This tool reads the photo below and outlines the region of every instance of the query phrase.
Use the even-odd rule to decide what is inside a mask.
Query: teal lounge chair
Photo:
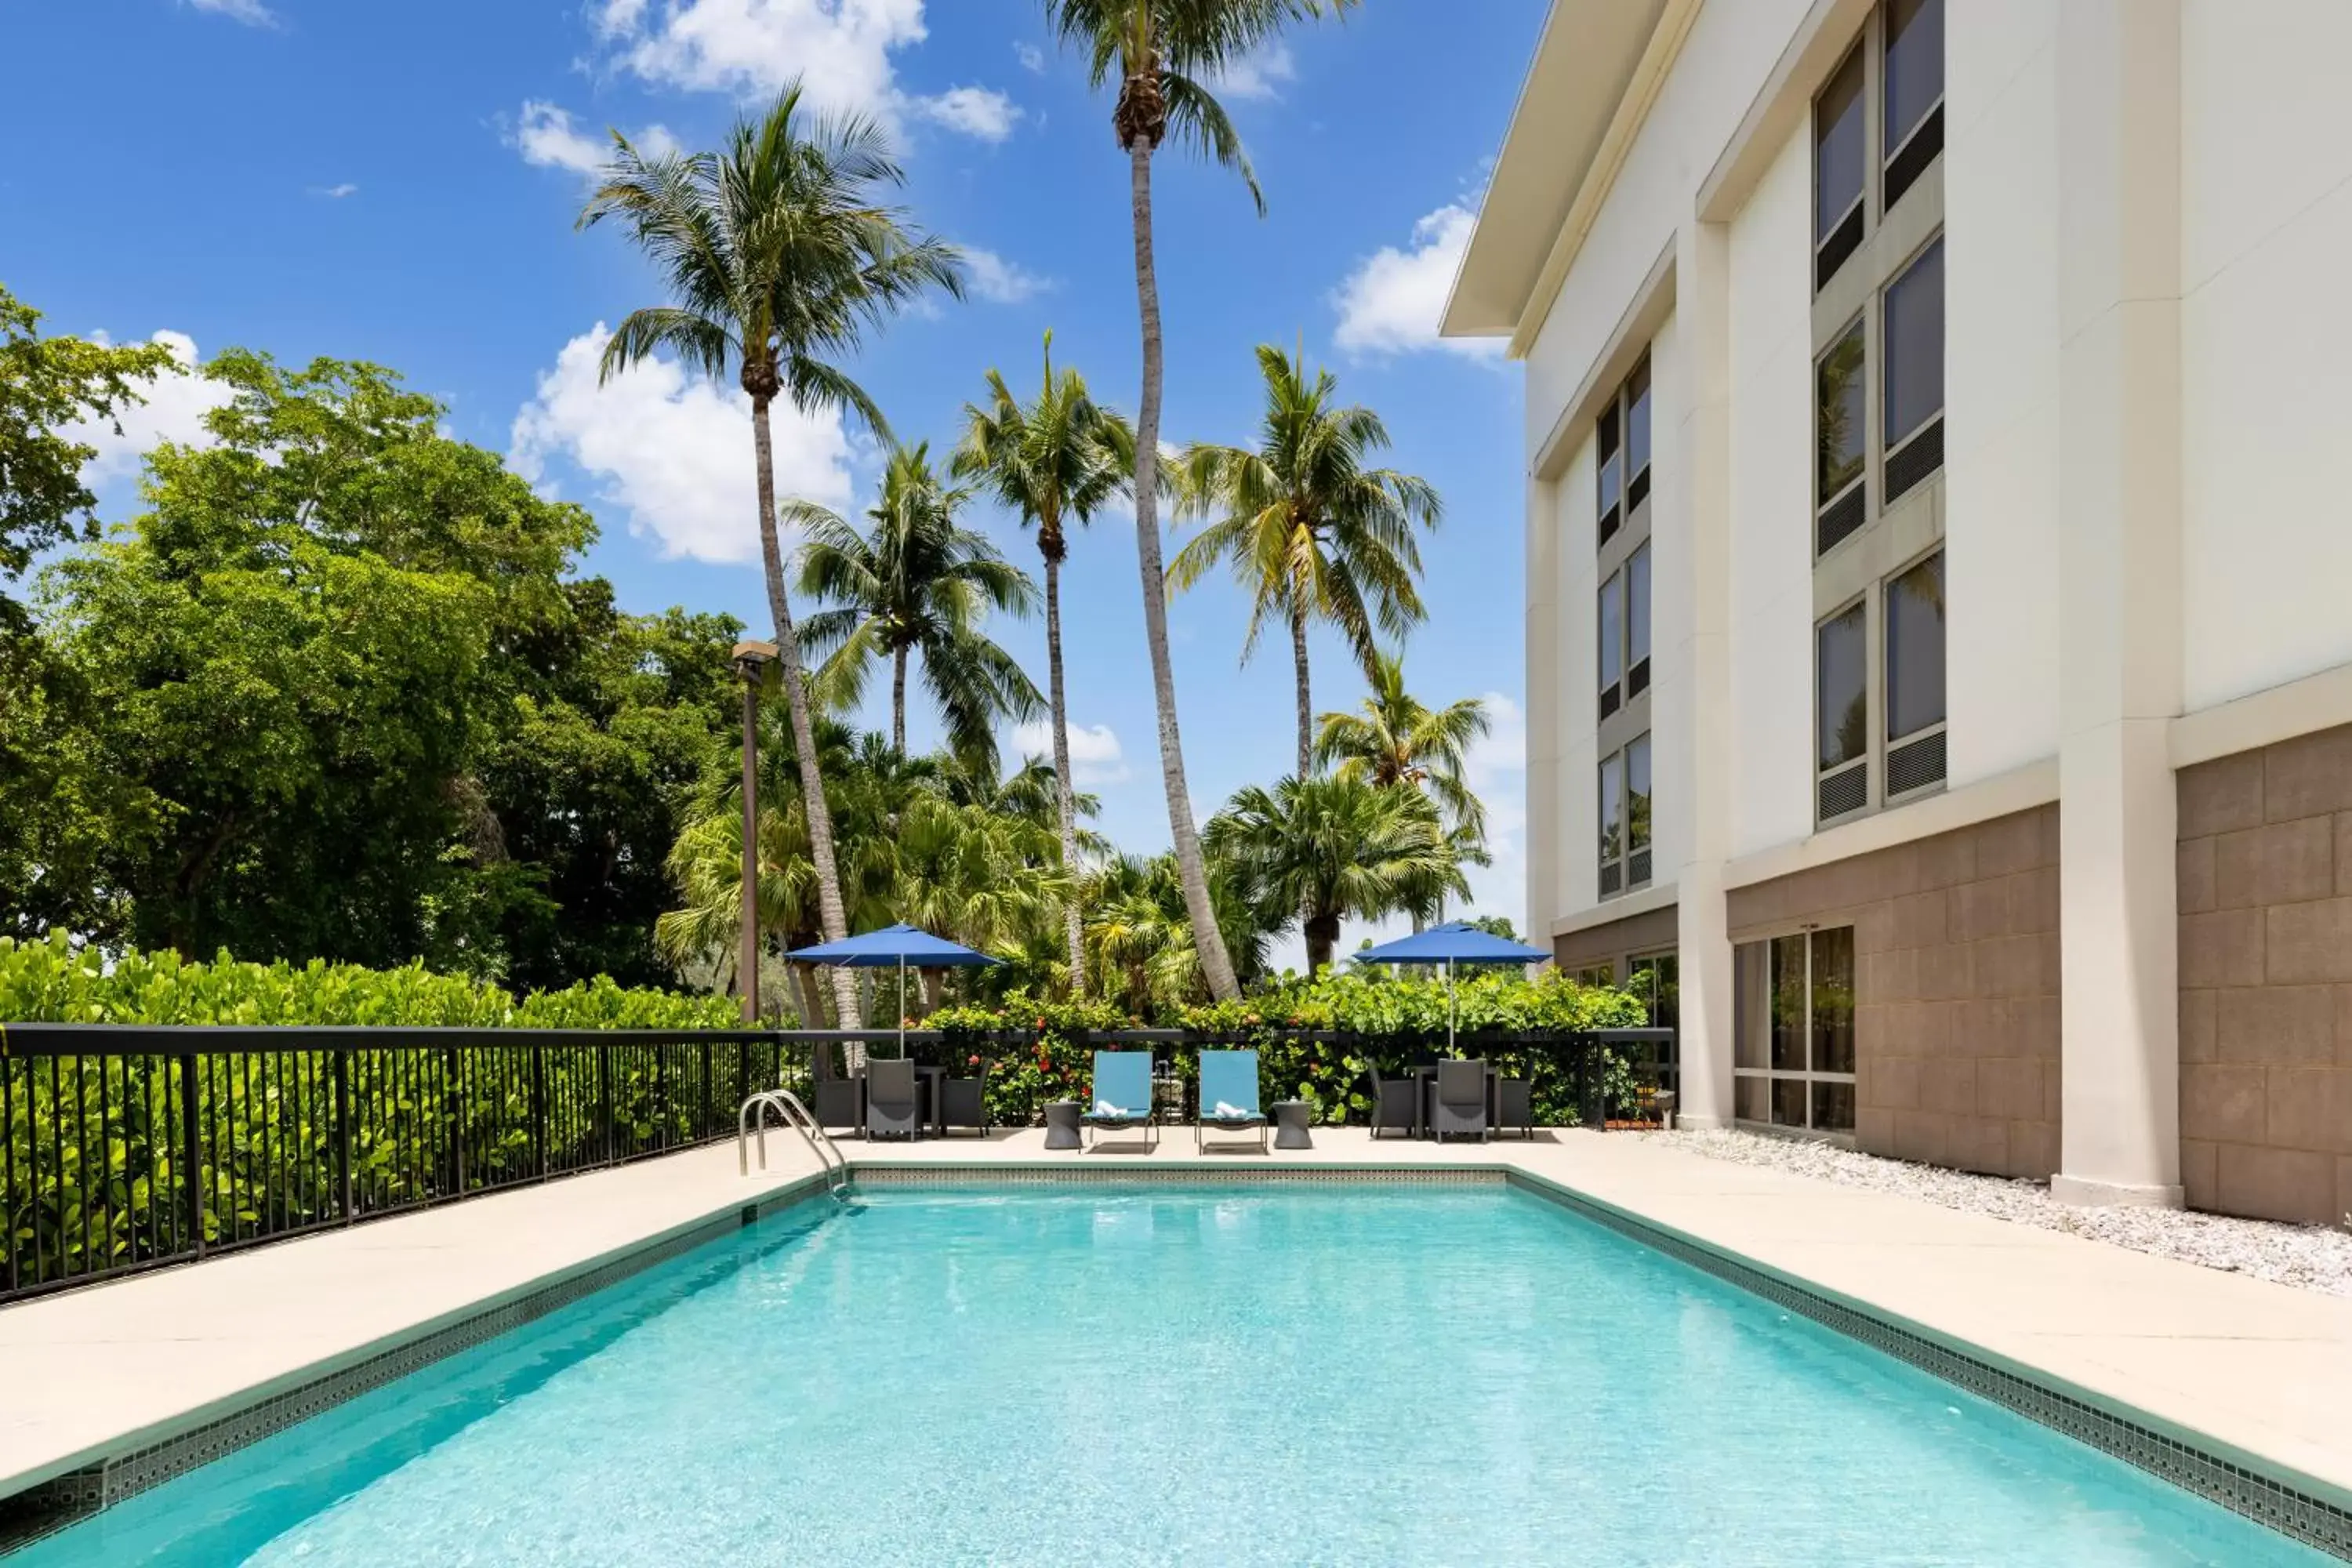
[[[1152,1060],[1150,1051],[1097,1051],[1094,1054],[1093,1097],[1079,1120],[1093,1133],[1144,1128],[1147,1146],[1157,1147],[1157,1121],[1153,1107]]]
[[[1244,1131],[1254,1128],[1259,1132],[1260,1152],[1266,1152],[1267,1121],[1260,1105],[1258,1059],[1255,1050],[1202,1050],[1199,1060],[1199,1100],[1195,1124],[1197,1152],[1203,1147],[1207,1130]]]

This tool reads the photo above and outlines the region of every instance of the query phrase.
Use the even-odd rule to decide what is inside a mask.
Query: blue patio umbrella
[[[1444,970],[1449,1006],[1449,1052],[1454,1047],[1455,1020],[1454,970],[1456,965],[1520,965],[1549,960],[1550,954],[1492,934],[1462,921],[1443,924],[1353,954],[1358,963],[1442,964]]]
[[[995,965],[1003,961],[903,923],[831,942],[821,943],[786,952],[787,960],[844,967],[897,967],[902,1000],[899,1037],[902,1058],[905,1054],[904,972],[910,963],[918,968]]]

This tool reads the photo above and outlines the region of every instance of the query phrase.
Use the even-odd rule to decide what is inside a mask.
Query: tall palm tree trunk
[[[1297,776],[1303,781],[1310,775],[1312,763],[1313,723],[1306,610],[1303,605],[1295,601],[1289,610],[1296,679],[1297,765]]]
[[[769,398],[754,397],[752,408],[763,566],[793,736],[812,857],[816,874],[821,927],[826,942],[841,941],[848,934],[837,873],[832,825],[823,786],[802,664],[788,600],[776,520]],[[832,970],[838,1018],[844,1028],[860,1027],[857,994],[848,970]]]
[[[1143,381],[1137,418],[1135,493],[1139,561],[1158,716],[1160,747],[1172,839],[1199,963],[1213,999],[1237,1000],[1240,991],[1214,914],[1207,882],[1205,862],[1194,821],[1184,773],[1165,613],[1166,588],[1157,517],[1157,454],[1163,373],[1161,327],[1152,245],[1151,191],[1151,142],[1139,134],[1129,142],[1132,220],[1142,344]]]
[[[901,757],[905,756],[905,714],[908,650],[902,647],[894,650],[892,725],[892,750]]]
[[[1045,590],[1052,733],[1059,837],[1066,874],[1075,879],[1077,868],[1072,765],[1069,753],[1058,591],[1059,559],[1053,550],[1045,546],[1041,533],[1041,547],[1045,555]],[[1064,927],[1070,968],[1070,994],[1075,999],[1085,996],[1086,984],[1081,911],[1074,890],[1064,908]]]

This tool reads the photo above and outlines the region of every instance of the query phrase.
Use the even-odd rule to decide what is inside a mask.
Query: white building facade
[[[2352,411],[2352,5],[2306,0],[1556,0],[1444,318],[1449,334],[1505,336],[1526,367],[1529,927],[1564,965],[1648,988],[1681,1029],[1680,1102],[1690,1123],[1776,1126],[1961,1168],[2046,1177],[2076,1201],[2167,1203],[2325,1223],[2352,1213],[2352,523],[2339,455]]]

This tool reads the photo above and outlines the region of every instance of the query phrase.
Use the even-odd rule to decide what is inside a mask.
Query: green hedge
[[[386,972],[315,960],[306,964],[239,963],[225,952],[210,962],[187,962],[170,952],[130,952],[110,960],[94,948],[77,949],[61,933],[34,943],[0,937],[0,1023],[113,1023],[159,1025],[344,1025],[392,1026],[728,1028],[737,1026],[739,1012],[732,999],[625,988],[603,976],[564,989],[515,996],[493,984],[426,971],[421,964]]]
[[[1346,973],[1291,983],[1235,1003],[1191,1007],[1155,1024],[1191,1030],[1203,1043],[1257,1049],[1265,1099],[1301,1099],[1314,1105],[1319,1122],[1361,1120],[1369,1110],[1369,1068],[1397,1073],[1418,1055],[1443,1047],[1447,1036],[1448,994],[1443,981],[1400,975]],[[1142,1026],[1147,1022],[1100,1004],[1038,1002],[1015,994],[1001,1005],[945,1008],[922,1022],[947,1036],[940,1053],[950,1067],[987,1066],[991,1120],[1018,1125],[1046,1100],[1088,1098],[1092,1047],[1083,1043],[1086,1031]],[[1458,980],[1454,993],[1460,1034],[1540,1035],[1597,1028],[1642,1026],[1647,1020],[1641,1000],[1618,989],[1590,986],[1549,971],[1536,980],[1493,973]],[[1538,1122],[1566,1126],[1577,1121],[1576,1087],[1555,1051],[1480,1047],[1508,1075],[1531,1079]],[[1612,1107],[1631,1102],[1635,1088],[1634,1052],[1612,1052],[1604,1079]],[[1198,1071],[1195,1051],[1179,1050],[1178,1072],[1189,1080]],[[1344,1043],[1301,1039],[1298,1031],[1339,1031]],[[1010,1051],[1000,1043],[1008,1033],[1023,1040]]]

